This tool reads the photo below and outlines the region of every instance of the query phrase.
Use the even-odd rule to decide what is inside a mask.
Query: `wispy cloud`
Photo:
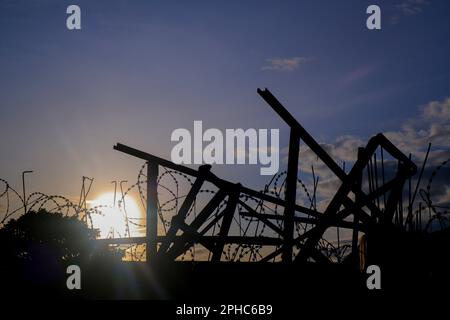
[[[262,67],[261,70],[266,71],[273,71],[290,72],[294,71],[300,67],[300,65],[301,65],[311,60],[311,58],[305,57],[294,57],[290,58],[271,58],[266,60],[267,64]]]
[[[425,0],[406,0],[396,6],[404,15],[413,15],[418,14],[422,12],[424,7],[429,4],[429,1]]]
[[[403,16],[413,16],[422,13],[425,7],[431,3],[427,0],[403,0],[402,2],[398,3],[395,7],[396,10],[397,8],[397,13],[390,17],[390,21],[392,24],[396,24],[400,21],[400,17]]]
[[[365,65],[367,66],[362,66],[350,71],[349,73],[343,76],[340,80],[340,84],[344,86],[350,85],[356,82],[365,78],[373,72],[375,68],[371,65]]]

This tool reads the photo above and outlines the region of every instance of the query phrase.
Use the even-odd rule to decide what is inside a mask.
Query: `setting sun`
[[[142,223],[141,219],[143,218],[142,211],[132,196],[126,196],[124,201],[119,206],[120,196],[116,194],[116,203],[114,203],[114,193],[112,192],[102,194],[94,200],[88,201],[90,208],[98,207],[99,213],[92,214],[92,223],[94,228],[98,228],[100,232],[100,238],[117,237],[134,236],[139,235],[141,229],[138,225]],[[127,221],[126,217],[128,217],[128,231],[127,228]]]

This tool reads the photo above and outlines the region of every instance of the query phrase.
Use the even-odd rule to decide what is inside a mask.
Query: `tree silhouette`
[[[4,261],[6,260],[18,262],[34,261],[44,255],[64,261],[69,261],[78,258],[86,258],[91,254],[92,248],[92,242],[98,234],[98,230],[89,228],[75,217],[66,217],[59,213],[50,213],[44,210],[36,212],[29,212],[16,219],[10,220],[0,232],[0,253]]]
[[[65,288],[66,269],[70,264],[83,265],[94,264],[107,265],[113,261],[120,261],[122,253],[110,250],[107,246],[100,247],[94,243],[99,230],[90,228],[76,217],[69,217],[59,213],[51,213],[45,210],[41,210],[37,212],[29,212],[16,219],[11,219],[0,231],[0,274],[6,276],[3,285],[11,291],[15,291],[21,295],[25,292],[31,294],[38,292],[44,292],[56,294]]]

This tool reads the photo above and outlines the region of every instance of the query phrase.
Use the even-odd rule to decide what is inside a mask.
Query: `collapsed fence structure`
[[[145,161],[144,165],[139,172],[138,181],[122,194],[121,199],[126,224],[132,224],[145,229],[145,236],[137,237],[129,235],[96,240],[101,244],[129,246],[133,253],[130,260],[143,260],[143,254],[146,261],[206,260],[211,262],[232,261],[298,263],[308,261],[323,263],[342,262],[346,257],[359,266],[360,255],[359,239],[375,226],[392,225],[401,230],[416,230],[422,228],[422,213],[426,208],[429,213],[428,224],[434,219],[441,220],[447,212],[440,211],[431,201],[430,188],[433,177],[446,162],[435,170],[426,189],[419,189],[426,159],[421,169],[416,187],[412,188],[411,179],[417,172],[416,165],[383,135],[379,134],[370,139],[366,146],[358,149],[357,159],[349,172],[342,168],[267,89],[263,90],[257,89],[259,94],[290,128],[287,170],[275,175],[263,190],[259,191],[220,178],[211,172],[211,165],[202,165],[197,170],[183,166],[122,144],[115,145],[113,149]],[[103,206],[87,208],[86,201],[92,182],[91,178],[83,177],[83,185],[78,206],[62,196],[50,196],[35,192],[26,198],[22,197],[4,180],[0,180],[6,188],[0,194],[0,199],[6,199],[6,213],[0,222],[3,224],[21,209],[9,210],[10,195],[15,194],[29,211],[52,207],[50,211],[64,212],[68,215],[76,215],[89,224],[92,214],[101,214]],[[317,206],[317,180],[312,167],[313,191],[309,190],[298,177],[299,159],[299,146],[302,141],[331,172],[340,181],[335,193],[322,209]],[[128,218],[124,204],[128,194],[137,187],[146,214],[144,219]],[[406,211],[404,207],[404,190],[407,185],[409,192]],[[418,194],[423,200],[414,212],[413,205]],[[344,229],[351,240],[344,242],[339,238]],[[298,203],[299,192],[306,196],[306,205]],[[188,192],[180,195],[183,181]],[[330,241],[330,234],[337,234],[337,241]],[[143,246],[143,250],[137,251],[136,246]],[[169,195],[165,200],[164,193]]]
[[[244,259],[255,262],[281,261],[285,263],[312,261],[326,263],[340,261],[345,254],[339,244],[337,248],[323,236],[330,228],[342,228],[351,230],[350,256],[359,264],[358,238],[374,225],[394,224],[403,228],[411,226],[413,219],[411,211],[404,222],[403,207],[403,191],[405,185],[417,171],[416,165],[380,133],[368,141],[366,147],[358,149],[358,157],[349,173],[345,172],[267,89],[263,90],[258,89],[259,94],[290,128],[288,165],[282,187],[276,188],[277,175],[263,191],[257,191],[222,179],[213,174],[209,165],[203,165],[197,171],[122,144],[117,144],[113,149],[146,161],[146,237],[102,240],[108,243],[146,243],[146,261],[176,260],[200,245],[206,254],[206,260],[214,262],[225,261],[240,261]],[[302,140],[340,181],[340,186],[324,210],[319,212],[313,198],[309,207],[297,205],[298,182],[306,189],[298,178],[299,146]],[[172,216],[169,223],[161,215],[158,188],[161,175],[181,174],[189,180],[191,187],[180,206]],[[198,213],[192,214],[198,196],[205,184],[213,185],[216,189]],[[385,159],[389,159],[391,165],[395,163],[396,171],[392,178],[386,179],[384,169]],[[163,234],[159,234],[158,221],[162,222],[166,228]],[[377,154],[381,154],[381,159],[377,161]],[[409,212],[412,207],[410,198]]]

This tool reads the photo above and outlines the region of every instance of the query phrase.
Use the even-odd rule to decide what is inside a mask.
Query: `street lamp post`
[[[126,231],[126,233],[129,237],[130,235],[130,233],[129,224],[127,212],[125,206],[125,202],[123,189],[122,185],[123,183],[127,183],[127,180],[122,180],[120,181],[121,199],[121,203],[122,203],[125,215]]]
[[[116,205],[116,197],[117,185],[117,181],[112,181],[110,182],[114,184],[114,193],[113,206],[115,209]]]
[[[25,174],[34,172],[30,170],[27,170],[22,172],[22,180],[23,194],[23,198],[24,212],[26,215],[27,211],[27,203],[25,187]]]

